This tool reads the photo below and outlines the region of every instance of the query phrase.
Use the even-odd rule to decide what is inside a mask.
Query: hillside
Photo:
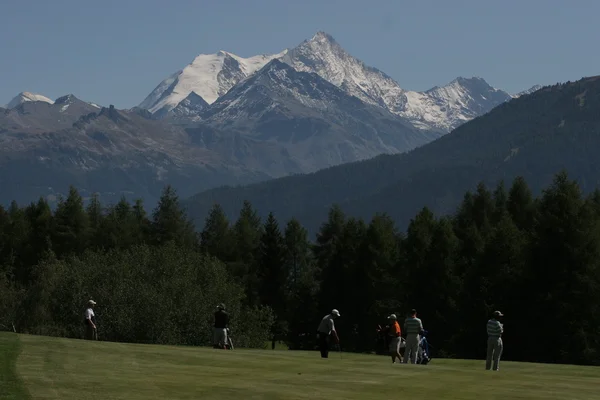
[[[259,179],[251,171],[241,170],[232,162],[224,162],[220,156],[200,145],[193,145],[189,136],[183,129],[163,122],[150,119],[141,111],[118,110],[113,107],[98,108],[69,95],[58,99],[52,104],[38,101],[22,103],[14,109],[0,111],[0,204],[7,204],[14,199],[21,204],[33,201],[42,196],[54,201],[59,194],[66,195],[70,184],[80,188],[84,197],[89,197],[92,192],[98,192],[106,202],[116,202],[122,194],[129,198],[141,197],[150,204],[157,199],[166,182],[181,188],[182,195],[195,193],[194,187],[204,190],[228,181],[235,184]]]
[[[600,143],[600,76],[547,87],[504,103],[485,115],[472,120],[439,139],[405,154],[380,156],[370,160],[329,168],[312,174],[289,177],[238,188],[228,187],[210,190],[192,197],[185,202],[192,218],[201,227],[209,209],[215,202],[221,204],[229,216],[236,217],[244,199],[251,201],[263,217],[272,210],[280,221],[297,216],[313,234],[325,218],[332,203],[339,203],[345,211],[354,216],[369,218],[376,212],[387,211],[403,228],[422,206],[428,206],[439,213],[451,212],[458,203],[466,190],[474,189],[479,180],[494,186],[501,178],[509,182],[520,174],[530,183],[534,192],[549,184],[553,175],[565,167],[571,177],[579,181],[584,192],[594,189],[600,181],[600,163],[596,157]]]
[[[473,399],[482,400],[502,398],[587,400],[593,397],[600,379],[600,369],[568,366],[505,362],[500,373],[484,372],[481,361],[467,361],[434,359],[430,365],[391,365],[387,357],[335,353],[327,360],[319,360],[317,352],[243,350],[225,351],[202,348],[127,344],[58,339],[46,337],[0,333],[0,349],[5,356],[0,367],[0,397],[10,399],[60,398],[66,400],[87,398],[132,400],[154,398],[183,399],[267,398],[304,399],[371,399],[375,395],[390,397],[401,391],[404,396],[426,399]],[[399,377],[410,380],[411,384],[402,383]]]

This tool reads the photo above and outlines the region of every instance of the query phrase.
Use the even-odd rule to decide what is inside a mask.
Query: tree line
[[[376,214],[368,221],[351,217],[334,205],[320,228],[315,241],[311,241],[300,221],[293,219],[280,223],[272,213],[263,220],[249,202],[245,202],[236,220],[230,222],[218,203],[213,206],[200,233],[195,231],[172,188],[166,187],[157,207],[147,216],[141,200],[131,205],[124,199],[114,206],[103,207],[95,196],[86,208],[74,187],[53,213],[44,199],[21,208],[15,203],[0,211],[0,324],[14,324],[17,331],[77,337],[82,333],[82,306],[89,296],[98,301],[99,336],[105,340],[196,345],[210,344],[210,328],[215,304],[223,300],[232,314],[232,333],[240,346],[261,347],[267,342],[285,342],[290,349],[314,349],[318,321],[334,307],[343,315],[336,323],[344,351],[378,352],[376,328],[392,312],[402,317],[415,307],[427,330],[435,357],[484,358],[487,320],[496,308],[505,313],[504,360],[550,362],[600,365],[600,190],[584,197],[578,184],[561,171],[539,197],[534,198],[524,178],[516,178],[508,188],[502,181],[492,189],[480,183],[473,192],[467,192],[455,214],[437,217],[426,207],[412,218],[406,232],[400,232],[386,213]]]

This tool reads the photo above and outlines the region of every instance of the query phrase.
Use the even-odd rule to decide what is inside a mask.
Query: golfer
[[[503,342],[501,337],[504,331],[503,324],[499,322],[499,318],[503,317],[503,314],[499,311],[494,311],[492,318],[488,320],[487,325],[488,342],[487,343],[486,371],[492,369],[492,360],[493,362],[493,370],[498,372],[500,358],[503,351]]]
[[[405,319],[404,324],[404,330],[406,333],[406,345],[404,357],[404,363],[408,363],[409,357],[412,364],[416,364],[417,358],[420,339],[420,334],[423,330],[422,321],[417,317],[417,313],[415,309],[412,309],[409,317]]]
[[[401,338],[401,329],[399,323],[397,322],[397,318],[395,314],[391,314],[388,318],[391,322],[389,326],[389,330],[387,331],[389,338],[389,351],[392,358],[393,365],[396,363],[396,357],[400,363],[402,359],[400,352]]]
[[[96,324],[95,315],[93,309],[96,304],[96,301],[89,299],[87,308],[84,313],[85,335],[85,340],[97,340],[97,328]]]
[[[339,318],[340,314],[337,309],[333,309],[330,314],[324,316],[319,325],[317,331],[320,352],[322,358],[328,358],[329,350],[329,345],[330,337],[333,337],[335,343],[339,345],[339,337],[335,328],[334,319]]]
[[[227,329],[229,322],[229,314],[225,310],[225,305],[222,303],[217,306],[217,310],[214,314],[214,324],[213,347],[220,349],[225,349],[228,342],[227,337]]]

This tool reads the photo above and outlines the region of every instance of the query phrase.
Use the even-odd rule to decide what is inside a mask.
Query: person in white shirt
[[[84,313],[85,331],[85,340],[97,340],[97,328],[95,319],[95,315],[93,309],[96,304],[95,300],[88,300],[88,306]]]
[[[318,327],[317,331],[319,342],[319,347],[322,358],[328,358],[329,348],[329,340],[330,336],[334,338],[335,343],[339,345],[339,337],[335,328],[334,323],[334,319],[340,317],[340,313],[337,309],[333,309],[331,313],[323,317]]]

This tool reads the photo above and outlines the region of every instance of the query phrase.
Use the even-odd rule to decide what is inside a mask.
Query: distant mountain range
[[[30,201],[41,195],[53,197],[67,191],[69,184],[76,184],[84,193],[99,192],[106,201],[113,201],[124,193],[128,198],[142,197],[152,204],[165,183],[172,183],[184,197],[203,190],[223,185],[252,183],[294,174],[308,173],[344,163],[367,159],[382,154],[402,153],[431,142],[458,126],[524,93],[513,95],[492,87],[480,78],[458,78],[447,85],[420,92],[403,90],[392,78],[348,54],[330,35],[319,31],[313,38],[277,54],[243,58],[225,51],[196,57],[191,64],[162,81],[139,106],[124,111],[80,100],[71,95],[52,100],[44,96],[27,92],[21,93],[0,111],[0,204],[11,200]]]
[[[357,97],[365,103],[383,108],[395,115],[402,117],[417,128],[447,132],[465,122],[488,111],[494,107],[521,94],[511,95],[506,92],[492,87],[480,78],[458,78],[443,87],[435,87],[425,92],[404,91],[395,80],[377,69],[369,66],[349,54],[328,33],[318,32],[314,37],[291,49],[286,49],[276,55],[262,55],[246,58],[224,51],[211,55],[202,54],[195,58],[191,64],[173,74],[160,83],[139,106],[163,117],[171,110],[177,107],[190,93],[195,93],[210,105],[243,80],[255,73],[271,61],[277,59],[302,72],[315,73],[350,95]]]
[[[483,182],[492,190],[503,179],[507,190],[516,176],[523,176],[535,194],[549,185],[554,175],[564,168],[572,178],[577,179],[583,190],[588,193],[596,189],[600,183],[600,165],[596,152],[600,145],[600,76],[562,84],[546,87],[497,107],[487,114],[465,124],[433,142],[403,154],[379,156],[365,161],[350,163],[321,170],[315,173],[283,178],[241,187],[228,187],[213,189],[194,196],[186,201],[189,214],[201,228],[210,208],[216,203],[220,204],[232,220],[236,218],[244,200],[249,200],[263,218],[272,211],[282,222],[296,216],[313,234],[326,219],[328,210],[334,204],[339,204],[349,215],[368,219],[378,212],[385,212],[392,216],[403,230],[422,207],[426,206],[441,214],[453,212],[467,190],[474,190],[479,182]]]

